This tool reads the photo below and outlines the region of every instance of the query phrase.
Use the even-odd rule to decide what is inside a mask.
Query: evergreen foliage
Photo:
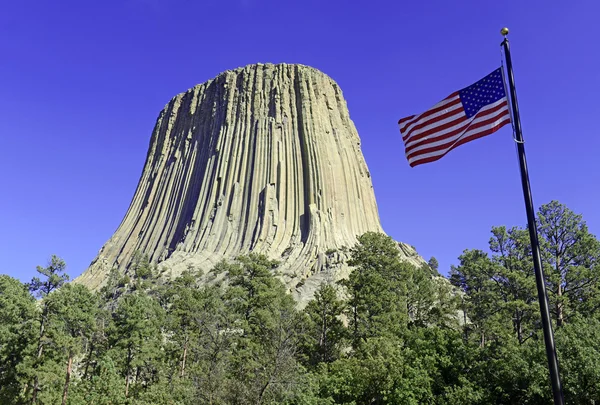
[[[125,274],[114,269],[101,290],[94,294],[79,284],[69,284],[64,262],[54,255],[47,267],[38,267],[39,276],[27,284],[0,274],[0,404],[128,405],[133,404],[283,404],[294,405],[441,404],[548,404],[551,397],[528,234],[523,228],[492,227],[488,250],[465,249],[448,280],[439,275],[435,257],[418,268],[401,260],[396,242],[383,234],[364,233],[349,251],[353,271],[346,280],[321,285],[305,308],[299,309],[275,274],[278,263],[255,253],[217,264],[200,283],[201,271],[191,268],[170,282],[160,275],[160,270],[140,254]],[[600,290],[599,275],[600,242],[589,232],[582,217],[555,201],[541,207],[538,220],[562,377],[568,404],[594,404],[600,402]]]

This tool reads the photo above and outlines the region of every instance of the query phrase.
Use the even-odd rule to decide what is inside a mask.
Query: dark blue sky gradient
[[[557,199],[585,216],[593,233],[600,233],[599,191],[600,179],[600,100],[600,54],[597,36],[598,1],[392,1],[170,0],[40,1],[3,1],[0,24],[0,271],[27,281],[35,274],[35,265],[44,264],[52,253],[65,258],[73,278],[84,270],[119,224],[128,207],[142,169],[153,125],[160,110],[173,96],[228,69],[258,62],[302,63],[321,69],[340,84],[362,140],[363,150],[372,175],[383,227],[390,236],[414,245],[423,257],[437,256],[444,274],[465,248],[486,248],[492,225],[525,225],[525,215],[514,144],[508,126],[489,137],[464,145],[437,162],[411,169],[405,159],[396,120],[407,115],[422,112],[449,94],[474,82],[500,66],[500,27],[509,27],[535,206]]]

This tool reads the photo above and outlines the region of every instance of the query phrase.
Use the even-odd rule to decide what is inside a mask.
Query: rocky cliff
[[[262,253],[281,262],[282,279],[297,298],[309,295],[318,283],[327,278],[336,279],[347,275],[344,249],[356,244],[356,236],[368,231],[382,232],[370,175],[361,151],[359,138],[338,85],[322,72],[306,66],[281,64],[256,64],[226,72],[173,98],[159,114],[151,139],[145,165],[137,189],[122,223],[86,271],[76,280],[93,288],[101,286],[112,266],[127,272],[136,251],[148,255],[152,262],[160,263],[176,275],[191,265],[207,270],[223,258],[229,259],[253,251]],[[423,260],[408,245],[398,244],[404,256],[416,264]]]

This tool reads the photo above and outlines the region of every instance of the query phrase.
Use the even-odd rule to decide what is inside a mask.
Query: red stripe
[[[464,125],[449,132],[443,133],[444,130],[460,123],[460,122],[467,121],[471,122],[475,120],[495,113],[508,105],[506,101],[490,109],[478,112],[475,116],[468,120],[465,115],[459,120],[452,121],[443,125],[433,128],[418,135],[410,139],[411,144],[405,147],[406,154],[417,147],[427,143],[432,143],[456,135],[466,129]],[[481,127],[478,122],[473,128]],[[411,143],[415,141],[419,141],[421,142]],[[434,137],[429,137],[430,135],[434,135]],[[489,120],[484,122],[490,123]],[[441,133],[436,136],[437,133]],[[423,139],[427,137],[429,139]]]
[[[443,140],[459,134],[472,128],[478,128],[492,122],[496,117],[500,118],[502,114],[494,116],[494,118],[472,124],[474,120],[483,118],[496,112],[504,107],[508,107],[506,102],[491,109],[480,112],[470,119],[464,119],[468,120],[467,124],[448,132],[431,130],[416,137],[414,139],[421,142],[412,143],[413,139],[410,139],[411,143],[409,146],[405,146],[405,152],[407,154],[416,148],[423,145]],[[432,137],[426,137],[429,135],[435,135]],[[474,125],[471,128],[470,125]]]
[[[421,114],[416,116],[411,116],[416,118],[409,123],[405,125],[405,126],[401,131],[406,129],[407,127],[420,120],[438,112],[453,106],[461,102],[459,97],[451,103],[441,106],[433,108]],[[438,103],[439,104],[449,99],[458,95],[458,91],[450,95]]]
[[[509,116],[508,111],[498,114],[485,120],[481,121],[469,126],[462,131],[461,132],[467,133],[476,129],[484,127],[491,124],[495,121],[501,119],[504,115]],[[448,143],[445,144],[434,146],[424,149],[415,152],[411,154],[410,151],[405,151],[407,158],[420,155],[443,150],[448,147]],[[448,135],[444,138],[449,137]],[[444,140],[443,139],[438,140]]]
[[[412,121],[405,123],[404,128],[401,129],[401,132],[405,132],[403,136],[404,141],[416,127],[411,128],[407,133],[407,128],[416,123],[421,122],[422,123],[418,124],[420,129],[424,123],[430,121],[423,121],[427,118],[439,112],[462,103],[459,97],[457,99],[447,104],[434,108],[423,113],[415,117]],[[446,100],[445,98],[442,102]]]
[[[438,160],[449,152],[457,147],[473,140],[481,138],[491,134],[495,132],[505,125],[510,123],[510,117],[507,113],[506,119],[498,124],[498,125],[487,130],[479,133],[464,137],[457,142],[444,153],[440,155],[428,157],[423,159],[413,161],[412,163],[409,163],[412,168],[418,165],[432,162]]]
[[[446,123],[430,129],[412,137],[405,141],[405,145],[410,143],[410,147],[414,147],[413,142],[418,141],[431,135],[439,133],[442,133],[446,130],[456,125],[466,122],[468,123],[470,121],[472,121],[463,114],[455,120],[450,121]],[[461,131],[464,126],[461,127],[453,131],[453,132],[457,133]]]
[[[404,122],[415,117],[415,115],[411,115],[411,116],[406,117],[399,120],[398,123],[399,125]]]
[[[420,123],[414,126],[408,131],[407,131],[403,137],[403,140],[406,141],[408,140],[413,132],[419,130],[435,123],[451,117],[460,114],[461,112],[464,113],[464,109],[462,107],[459,109],[453,110],[428,120],[423,120],[419,119]],[[441,109],[444,110],[457,104],[460,104],[460,100],[456,100],[459,102],[454,102]]]
[[[414,161],[409,165],[412,167],[418,166],[418,165],[432,162],[438,160],[444,156],[449,152],[457,147],[466,143],[489,135],[495,132],[508,122],[506,122],[501,125],[497,127],[491,128],[489,130],[476,134],[466,137],[462,139],[454,145],[445,153],[441,155],[433,156],[419,160]]]

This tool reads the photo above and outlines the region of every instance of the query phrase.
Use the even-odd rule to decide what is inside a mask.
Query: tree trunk
[[[32,405],[35,405],[37,401],[38,380],[38,379],[37,375],[34,380],[33,390],[32,401]]]
[[[356,304],[353,309],[354,327],[354,339],[355,345],[358,341],[358,304]]]
[[[42,315],[40,326],[40,330],[38,344],[38,352],[37,352],[35,368],[36,368],[40,358],[42,357],[43,351],[43,340],[45,329],[45,321],[47,314],[48,309],[45,305]],[[39,381],[37,374],[35,375],[34,381],[32,399],[32,405],[35,405],[37,401],[37,396]]]
[[[126,384],[125,395],[126,399],[128,397],[128,393],[130,381],[130,374],[131,356],[131,348],[128,348],[127,364],[126,369]]]
[[[562,283],[562,277],[560,269],[561,261],[561,256],[559,255],[556,259],[556,270],[559,276],[559,282],[557,288],[557,302],[556,306],[557,316],[557,327],[563,326],[564,320],[563,306],[561,298],[563,294]]]
[[[94,348],[94,344],[93,341],[90,345],[89,354],[87,359],[85,368],[82,380],[86,380],[88,376],[89,367],[91,360]]]
[[[522,344],[523,342],[522,333],[522,329],[521,318],[519,310],[516,310],[516,328],[519,344]]]
[[[326,316],[326,310],[323,310],[322,316],[322,320],[321,331],[319,341],[319,350],[321,355],[320,358],[321,361],[325,361],[326,353],[326,335],[327,331]]]
[[[269,378],[269,379],[265,385],[263,387],[260,392],[259,396],[257,400],[256,405],[258,405],[262,404],[264,394],[269,386],[271,381],[271,378]]]
[[[72,359],[73,357],[71,352],[69,352],[69,355],[67,365],[67,369],[65,383],[63,393],[62,401],[62,405],[66,405],[68,392],[69,384],[71,375],[72,367]]]
[[[556,306],[557,314],[557,327],[559,327],[563,326],[564,320],[563,305],[561,301],[561,298],[563,294],[562,287],[561,283],[560,285],[559,283],[557,291],[557,296],[558,298]]]
[[[126,377],[126,382],[125,397],[128,398],[128,392],[130,381],[129,376],[129,372],[127,372]]]
[[[462,303],[463,319],[463,324],[464,338],[465,344],[468,340],[468,336],[469,336],[468,332],[467,317],[467,310],[464,303],[464,298],[461,299]]]
[[[187,340],[185,341],[182,359],[182,364],[181,368],[180,377],[183,378],[185,374],[186,359],[187,357],[188,344]]]

